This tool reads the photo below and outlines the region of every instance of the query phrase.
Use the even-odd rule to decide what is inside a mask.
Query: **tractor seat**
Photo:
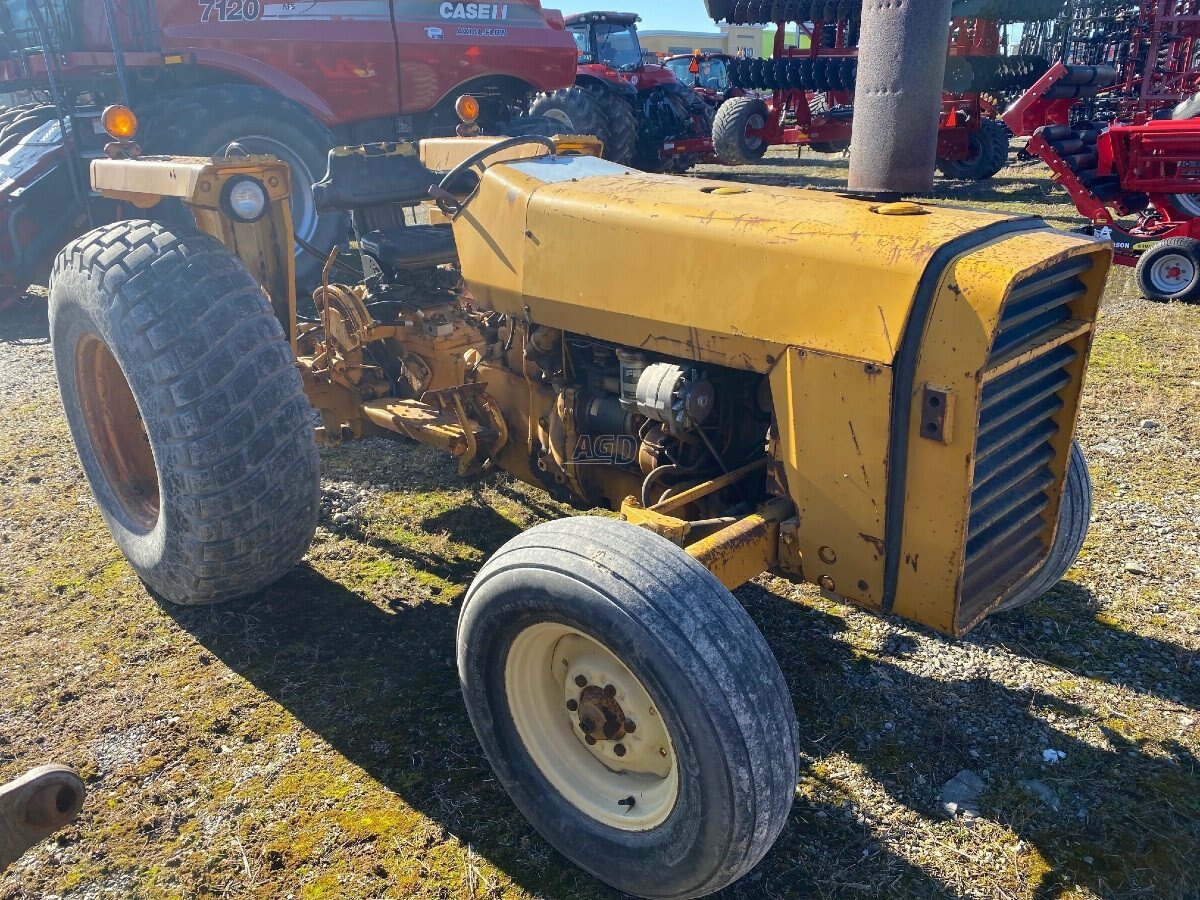
[[[403,227],[380,229],[367,232],[359,237],[359,246],[362,253],[373,258],[385,269],[406,270],[436,266],[454,262],[457,256],[452,227],[448,225],[412,225]]]

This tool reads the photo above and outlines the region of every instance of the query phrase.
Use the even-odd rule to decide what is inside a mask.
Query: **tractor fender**
[[[637,89],[633,84],[623,79],[610,79],[584,72],[578,72],[575,81],[578,86],[588,88],[600,88],[631,99],[637,95]]]

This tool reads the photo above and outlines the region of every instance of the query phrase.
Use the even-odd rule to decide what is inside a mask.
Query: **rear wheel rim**
[[[558,793],[580,812],[608,826],[625,831],[647,831],[663,823],[670,815],[679,794],[679,767],[670,732],[646,689],[616,654],[596,639],[561,623],[543,622],[524,628],[511,643],[505,665],[505,691],[516,731],[535,765]]]
[[[1185,255],[1174,253],[1167,253],[1152,262],[1150,269],[1150,279],[1153,286],[1158,290],[1166,294],[1173,294],[1185,289],[1192,283],[1196,276],[1196,267]]]
[[[316,180],[307,162],[289,146],[271,137],[253,135],[237,138],[225,145],[220,152],[224,156],[232,144],[237,144],[253,155],[271,155],[288,164],[292,172],[292,183],[295,188],[290,199],[290,203],[294,232],[297,237],[311,243],[315,239],[318,225],[318,217],[311,191],[312,186]],[[298,257],[303,253],[300,244],[296,244],[295,253]]]
[[[128,381],[108,346],[96,335],[88,333],[81,338],[76,347],[76,385],[83,419],[94,454],[109,489],[129,519],[138,527],[148,532],[156,525],[160,512],[160,495],[158,474],[148,434]]]

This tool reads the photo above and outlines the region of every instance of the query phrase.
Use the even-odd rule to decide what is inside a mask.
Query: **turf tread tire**
[[[798,773],[799,735],[790,693],[770,648],[741,605],[707,569],[664,538],[626,523],[592,517],[575,517],[542,524],[512,539],[489,559],[470,587],[460,615],[458,633],[458,668],[472,723],[500,781],[539,832],[561,852],[592,873],[627,892],[654,898],[702,897],[737,881],[760,861],[783,828],[793,800]],[[666,865],[679,858],[651,846],[628,850],[629,858],[616,858],[609,847],[594,843],[627,833],[608,828],[576,811],[577,826],[566,829],[558,818],[557,805],[567,805],[528,759],[505,708],[489,694],[507,646],[489,649],[489,638],[514,627],[509,598],[528,598],[531,578],[541,578],[564,621],[571,621],[563,598],[573,586],[594,601],[582,629],[611,617],[647,641],[635,653],[665,659],[686,685],[705,685],[703,702],[714,732],[722,736],[723,771],[733,792],[727,819],[703,809],[680,810],[678,815],[727,828],[693,867]],[[719,760],[706,756],[705,767],[715,771]],[[504,752],[513,745],[521,747],[515,759]]]
[[[1144,296],[1151,300],[1162,301],[1176,300],[1186,302],[1200,301],[1200,240],[1184,237],[1165,238],[1157,242],[1139,257],[1135,270],[1135,277],[1139,287]],[[1159,256],[1173,251],[1185,257],[1193,266],[1197,274],[1190,283],[1183,288],[1172,293],[1164,293],[1153,284],[1151,270],[1154,263]]]
[[[157,222],[137,220],[105,225],[68,244],[55,261],[50,290],[50,330],[61,394],[75,445],[102,514],[122,552],[151,589],[168,601],[190,605],[225,601],[257,591],[281,577],[304,555],[316,528],[320,475],[311,412],[285,333],[255,279],[218,241],[202,233],[169,228]],[[148,532],[132,523],[115,496],[96,458],[76,386],[75,348],[83,333],[98,336],[118,360],[141,412],[159,472],[159,518]]]
[[[730,165],[751,165],[760,161],[769,147],[764,139],[758,147],[751,147],[747,141],[746,132],[750,119],[757,115],[766,123],[770,117],[768,107],[761,99],[754,97],[738,97],[727,100],[717,112],[712,128],[713,151],[723,163]]]

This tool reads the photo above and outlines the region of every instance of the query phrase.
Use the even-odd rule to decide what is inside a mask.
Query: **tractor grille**
[[[1092,266],[1089,258],[1073,258],[1015,284],[1006,301],[988,364],[989,369],[1010,363],[1012,359],[1033,351],[1033,356],[984,384],[981,400],[959,620],[967,623],[1016,581],[1031,572],[1048,550],[1049,529],[1042,515],[1051,502],[1048,490],[1054,485],[1052,440],[1060,429],[1055,419],[1065,404],[1060,392],[1071,383],[1070,367],[1078,352],[1066,343],[1038,354],[1037,348],[1059,336],[1072,321],[1070,305],[1087,291],[1079,275]]]

